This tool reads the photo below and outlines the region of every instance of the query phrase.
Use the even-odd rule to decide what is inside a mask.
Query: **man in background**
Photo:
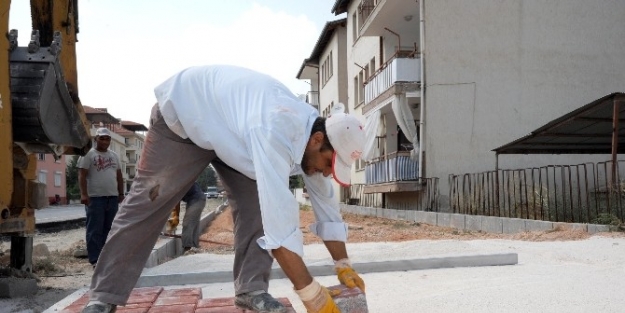
[[[96,130],[95,145],[85,156],[78,159],[77,166],[79,170],[79,185],[81,196],[81,203],[86,206],[86,243],[89,262],[95,267],[110,230],[114,218],[118,210],[118,205],[124,198],[123,181],[119,156],[113,151],[108,149],[111,142],[111,134],[107,128],[100,128]]]
[[[201,215],[206,203],[206,197],[198,183],[196,181],[182,199],[185,203],[185,214],[183,219],[182,238],[182,244],[185,251],[189,250],[192,248],[199,248],[200,226],[200,221]]]

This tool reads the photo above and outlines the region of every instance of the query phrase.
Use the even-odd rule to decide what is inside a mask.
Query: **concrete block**
[[[332,292],[340,292],[340,294],[333,296],[333,300],[337,305],[342,313],[367,313],[368,309],[365,295],[360,289],[356,288],[350,289],[343,285],[329,286],[328,289]]]
[[[374,208],[375,210],[375,216],[378,217],[384,217],[384,211],[383,213],[384,209],[382,208]]]
[[[503,231],[502,218],[498,217],[494,217],[484,216],[482,218],[481,230],[485,232],[494,233],[502,233]]]
[[[460,214],[450,214],[450,227],[462,230],[465,229],[466,217],[466,215]]]
[[[26,297],[31,296],[37,293],[38,289],[37,283],[36,279],[30,278],[4,277],[0,279],[0,298],[9,298]]]
[[[383,209],[382,212],[383,216],[381,217],[395,220],[398,219],[399,211],[395,209]]]
[[[548,221],[530,220],[526,220],[525,223],[526,231],[530,232],[535,231],[548,231],[553,229],[553,223]]]
[[[416,211],[412,210],[407,210],[409,211],[405,211],[405,220],[410,221],[415,221],[416,219]]]
[[[522,219],[514,218],[502,218],[502,232],[506,234],[512,234],[524,232],[526,231],[526,220]]]
[[[609,226],[607,225],[589,224],[588,225],[588,232],[591,234],[593,234],[601,232],[609,232],[610,230]]]
[[[419,223],[422,223],[432,225],[436,225],[437,221],[437,213],[432,212],[416,211],[416,216],[415,221]]]
[[[442,227],[451,227],[451,214],[449,213],[438,213],[437,216],[437,221],[436,225]]]
[[[465,227],[464,229],[472,231],[480,231],[482,230],[481,226],[482,220],[482,216],[477,215],[466,215],[465,218]]]
[[[574,223],[564,223],[556,222],[554,223],[553,224],[553,229],[568,230],[584,231],[588,232],[588,224]]]

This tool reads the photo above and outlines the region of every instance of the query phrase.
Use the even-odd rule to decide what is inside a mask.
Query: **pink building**
[[[66,193],[66,165],[65,156],[63,155],[56,161],[51,154],[38,153],[37,156],[37,180],[42,183],[46,183],[46,196],[48,197],[50,205],[60,200],[60,204],[67,204]],[[59,200],[55,199],[58,194]]]

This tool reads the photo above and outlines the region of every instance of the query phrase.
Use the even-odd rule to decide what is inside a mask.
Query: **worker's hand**
[[[341,283],[349,288],[353,288],[358,287],[365,294],[365,284],[362,278],[358,274],[351,266],[350,260],[346,258],[335,262],[335,270],[337,274],[338,278]]]
[[[118,199],[118,203],[121,203],[124,199],[125,198],[124,194],[119,194]]]
[[[306,308],[308,313],[340,313],[339,309],[334,302],[327,288],[321,286],[317,281],[313,279],[312,283],[300,290],[294,290],[298,295]]]
[[[90,202],[89,200],[89,196],[87,195],[81,195],[81,204],[87,205],[88,206]]]

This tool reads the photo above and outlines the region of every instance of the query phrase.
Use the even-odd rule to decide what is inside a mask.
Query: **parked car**
[[[207,187],[207,189],[205,193],[207,199],[208,198],[218,198],[220,194],[219,193],[217,189],[217,187]]]

